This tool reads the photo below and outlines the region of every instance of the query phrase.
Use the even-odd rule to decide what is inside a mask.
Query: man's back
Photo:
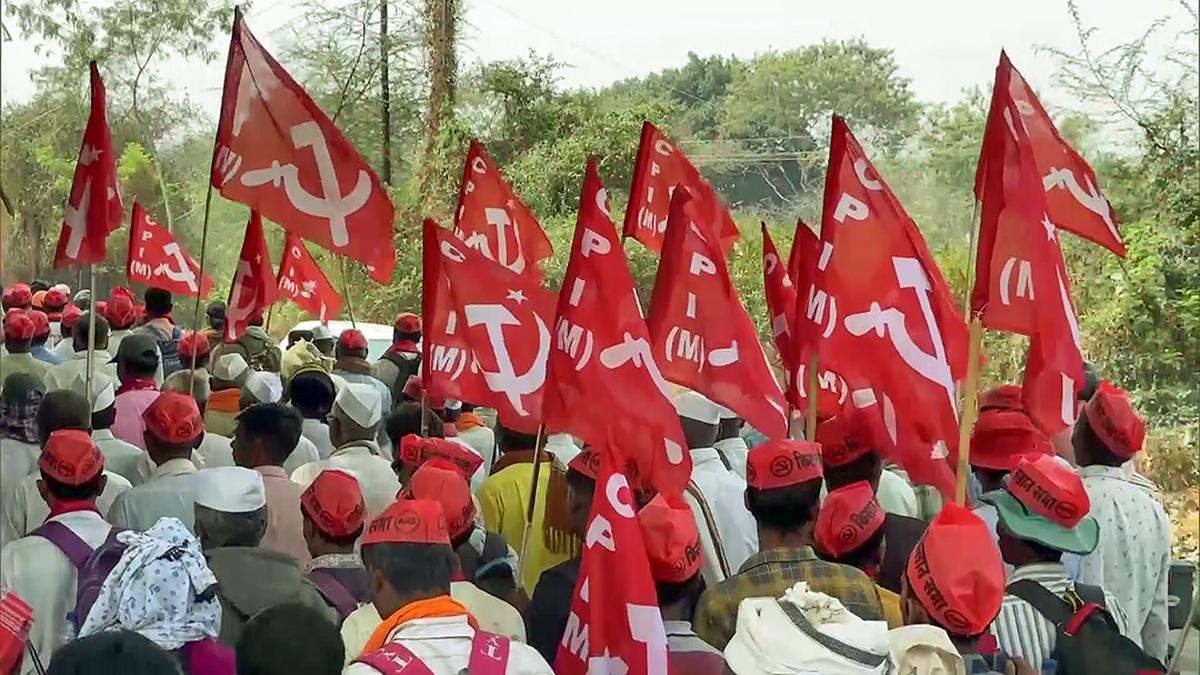
[[[190,460],[172,459],[157,467],[146,482],[119,495],[109,512],[110,521],[114,526],[141,531],[148,529],[160,518],[166,516],[177,518],[194,534],[194,509],[196,498],[206,486],[196,467]]]
[[[25,536],[41,525],[50,515],[50,508],[38,490],[37,484],[40,479],[40,472],[25,476],[0,510],[0,545],[4,545]],[[121,476],[104,470],[108,482],[96,501],[96,506],[101,517],[108,518],[112,505],[118,496],[131,488],[131,483]]]
[[[118,438],[140,449],[145,449],[145,442],[144,437],[145,425],[142,419],[142,415],[158,397],[161,393],[156,389],[136,389],[116,394],[116,419],[111,428],[112,433]]]
[[[69,357],[57,365],[49,366],[44,375],[47,391],[71,388],[72,381],[86,377],[87,370],[86,351],[82,352],[75,352]],[[92,371],[93,375],[103,374],[116,382],[117,376],[115,365],[109,363],[112,357],[107,350],[99,349],[94,351],[93,356]]]
[[[401,624],[389,637],[389,642],[397,642],[419,659],[435,675],[456,675],[467,670],[475,632],[464,616],[447,617],[414,619]],[[549,675],[553,672],[537,652],[527,645],[512,641],[505,670],[506,675]],[[362,663],[353,663],[344,671],[345,675],[374,675],[381,671]]]
[[[1099,522],[1099,546],[1080,561],[1078,581],[1100,587],[1114,595],[1126,615],[1131,638],[1153,657],[1163,660],[1167,652],[1167,586],[1170,561],[1170,526],[1162,506],[1141,486],[1129,480],[1122,469],[1114,467],[1090,466],[1079,469],[1090,503],[1089,515]]]
[[[97,429],[92,432],[92,437],[104,457],[105,469],[123,477],[132,484],[138,484],[141,480],[138,468],[144,452],[135,446],[115,437],[110,429]]]
[[[13,373],[29,373],[44,381],[51,366],[45,362],[37,359],[28,353],[11,353],[0,356],[0,373],[6,378]]]
[[[510,542],[522,542],[524,538],[526,512],[532,487],[534,464],[530,462],[521,462],[504,467],[498,472],[487,478],[477,494],[486,527],[490,531],[498,532]],[[570,558],[572,551],[551,551],[546,545],[543,531],[546,501],[540,498],[535,505],[528,546],[525,552],[525,558],[520,561],[522,586],[528,594],[534,589],[542,572]],[[547,494],[552,466],[550,460],[544,460],[540,469],[538,494]]]
[[[296,602],[319,610],[332,624],[336,625],[336,616],[315,587],[303,577],[294,559],[284,554],[257,547],[226,547],[207,550],[205,554],[218,583],[218,595],[222,609],[220,640],[224,645],[235,646],[244,624],[258,611],[280,604]]]
[[[709,587],[701,597],[694,623],[694,629],[703,640],[719,649],[724,649],[735,633],[738,608],[740,601],[750,597],[779,597],[799,580],[807,582],[811,590],[835,597],[850,611],[863,620],[883,621],[882,607],[873,582],[861,571],[853,567],[819,560],[810,546],[798,549],[773,549],[757,553],[746,560],[737,574],[714,587]]]
[[[705,580],[711,587],[737,571],[745,560],[758,549],[757,528],[753,517],[745,506],[744,496],[746,489],[746,482],[725,466],[714,448],[691,449],[693,464],[692,483],[700,494],[694,494],[690,488],[685,492],[684,497],[693,513],[700,533],[703,554],[702,569]],[[720,543],[720,555],[718,555],[718,539]]]

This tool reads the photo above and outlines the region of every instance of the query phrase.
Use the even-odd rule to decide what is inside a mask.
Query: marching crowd
[[[68,674],[313,675],[551,673],[559,650],[572,642],[571,611],[601,458],[565,434],[540,439],[496,425],[486,409],[425,395],[420,384],[421,319],[406,312],[395,318],[392,347],[372,362],[362,332],[294,331],[282,352],[256,319],[235,343],[222,341],[225,306],[211,303],[204,331],[183,331],[173,322],[171,293],[150,287],[141,298],[118,288],[104,301],[36,281],[5,288],[0,393],[0,672]],[[1171,532],[1156,486],[1135,470],[1146,428],[1127,397],[1090,367],[1075,427],[1053,443],[1032,424],[1014,384],[984,392],[970,443],[971,488],[967,506],[947,502],[879,456],[850,409],[820,423],[814,440],[768,440],[696,391],[677,391],[674,401],[690,450],[694,473],[681,499],[638,493],[638,516],[665,630],[670,673],[1162,673],[1168,655],[1167,592]]]

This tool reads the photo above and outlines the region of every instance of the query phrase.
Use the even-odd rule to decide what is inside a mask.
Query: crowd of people
[[[282,351],[257,321],[233,343],[223,341],[225,305],[210,303],[203,331],[182,331],[173,319],[171,294],[151,287],[139,298],[122,288],[94,303],[89,293],[37,282],[5,288],[0,390],[0,607],[27,606],[28,621],[0,620],[0,642],[24,639],[17,649],[0,647],[0,673],[246,675],[551,673],[568,627],[601,457],[563,433],[543,439],[497,425],[489,410],[425,394],[420,384],[421,319],[408,312],[395,318],[392,347],[374,362],[358,329],[293,331]],[[1049,439],[1031,422],[1015,384],[985,391],[970,442],[971,488],[967,505],[943,501],[879,454],[852,408],[820,423],[813,440],[766,439],[698,392],[680,390],[673,396],[694,467],[683,495],[638,495],[640,525],[666,634],[670,672],[680,674],[1161,672],[1168,655],[1169,526],[1156,486],[1135,470],[1146,427],[1125,394],[1090,369],[1076,424],[1063,438]],[[1135,670],[1090,670],[1083,663],[1134,664]]]

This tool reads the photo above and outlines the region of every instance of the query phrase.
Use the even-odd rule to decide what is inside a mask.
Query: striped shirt
[[[1055,626],[1040,614],[1032,605],[1012,594],[1005,594],[999,613],[989,629],[997,639],[1002,650],[1010,656],[1022,658],[1038,671],[1045,659],[1051,657],[1056,641]],[[1060,563],[1038,563],[1017,568],[1008,581],[1009,585],[1021,580],[1030,580],[1040,584],[1061,598],[1075,585],[1068,579],[1065,567]],[[1127,621],[1123,612],[1114,597],[1105,590],[1105,607],[1113,617],[1122,635],[1128,635]]]

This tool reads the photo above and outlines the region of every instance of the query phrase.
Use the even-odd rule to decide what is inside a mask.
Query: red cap
[[[12,309],[5,314],[4,323],[4,340],[18,342],[31,340],[35,334],[35,326],[34,322],[27,311],[16,309]]]
[[[397,315],[394,324],[394,329],[399,332],[411,334],[422,332],[422,321],[420,317],[415,314],[408,312],[403,312]]]
[[[112,327],[118,329],[126,328],[132,325],[135,320],[135,316],[134,305],[130,298],[123,294],[118,294],[114,291],[112,297],[108,302],[105,309],[105,314]]]
[[[815,526],[815,537],[818,548],[826,554],[836,558],[840,558],[859,549],[871,539],[883,526],[885,515],[869,482],[858,481],[829,492],[821,507]]]
[[[568,468],[593,480],[598,480],[598,476],[600,468],[600,456],[598,451],[592,446],[587,446],[568,463]]]
[[[50,320],[48,315],[44,312],[34,309],[30,309],[27,313],[34,325],[34,332],[35,338],[50,334]]]
[[[39,459],[39,469],[49,477],[61,483],[72,486],[84,485],[100,474],[104,466],[104,458],[97,446],[86,431],[71,429],[52,431],[43,449]]]
[[[345,538],[357,534],[363,527],[366,513],[364,501],[358,481],[350,474],[340,470],[328,469],[318,474],[317,478],[303,492],[300,499],[301,510],[324,535],[336,538]]]
[[[374,544],[389,543],[450,544],[444,511],[441,504],[434,501],[412,499],[395,501],[377,517],[369,523],[360,545],[364,547]]]
[[[689,507],[679,497],[668,499],[660,493],[638,512],[638,521],[642,531],[652,576],[656,582],[679,583],[687,581],[699,573],[701,566],[701,548],[699,534],[694,517]]]
[[[61,327],[61,331],[64,336],[69,332],[82,316],[82,310],[73,304],[69,304],[63,308],[60,321]]]
[[[204,432],[204,426],[195,400],[190,396],[170,391],[161,393],[142,415],[146,430],[162,441],[174,444],[181,444],[195,439]]]
[[[402,437],[397,455],[402,462],[418,467],[434,458],[439,458],[454,466],[466,480],[475,473],[483,463],[483,459],[476,453],[459,442],[435,438],[424,438],[412,433]]]
[[[60,289],[52,288],[47,291],[43,299],[43,307],[52,312],[61,311],[64,306],[69,302],[68,294]]]
[[[979,468],[1001,471],[1011,470],[1016,456],[1028,454],[1053,454],[1053,448],[1044,434],[1034,426],[1030,418],[1024,412],[992,408],[981,412],[972,432],[969,460],[970,465]]]
[[[428,500],[440,504],[445,516],[448,535],[450,539],[456,539],[473,529],[476,512],[469,485],[456,466],[440,458],[433,458],[420,466],[414,474],[402,494],[404,499]]]
[[[1096,392],[1083,409],[1083,413],[1087,418],[1089,427],[1110,452],[1121,458],[1130,458],[1142,448],[1145,436],[1145,423],[1135,411],[1127,393],[1106,381],[1102,381]]]
[[[115,286],[110,292],[110,300],[115,299],[119,297],[123,297],[129,300],[131,304],[136,301],[136,297],[131,289],[123,286]]]
[[[198,359],[207,356],[210,352],[211,347],[208,340],[205,336],[198,334],[194,331],[184,331],[179,340],[178,347],[178,351],[183,361],[185,367],[189,367],[193,358],[193,351],[197,352],[194,356]]]
[[[402,391],[405,396],[414,401],[420,401],[425,393],[424,385],[420,376],[413,375],[408,378]],[[427,406],[432,409],[441,409],[445,407],[445,397],[429,395],[424,398]]]
[[[106,310],[107,306],[107,301],[101,300],[97,300],[95,303],[95,309],[99,317],[100,316],[104,316],[107,318]]]
[[[748,454],[746,473],[747,486],[757,489],[765,490],[789,487],[822,477],[821,446],[813,442],[793,440],[770,440],[751,449]]]
[[[1075,527],[1090,510],[1090,500],[1078,473],[1051,454],[1021,458],[1014,469],[1007,489],[1030,511],[1068,529]]]
[[[947,503],[929,525],[910,557],[906,571],[908,586],[913,595],[940,626],[955,635],[972,636],[983,632],[998,614],[1005,591],[1005,576],[1002,561],[992,533],[979,517],[955,503]]]
[[[873,451],[865,433],[865,429],[858,423],[858,415],[850,408],[846,408],[838,415],[820,424],[817,429],[815,441],[820,444],[823,464],[833,467],[845,465]]]
[[[11,308],[13,307],[25,309],[31,306],[33,294],[29,285],[22,283],[16,283],[9,287],[3,294],[3,304],[5,308]]]
[[[367,340],[361,331],[356,329],[348,329],[341,332],[338,338],[338,344],[341,349],[346,351],[365,350],[369,349]]]
[[[1023,400],[1023,390],[1020,385],[1012,384],[1001,384],[982,393],[979,397],[979,408],[980,412],[991,410],[1017,411],[1027,413],[1027,408]]]

